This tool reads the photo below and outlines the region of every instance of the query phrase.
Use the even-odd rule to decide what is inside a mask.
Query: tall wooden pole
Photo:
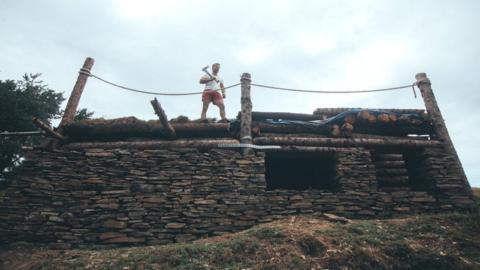
[[[439,108],[432,89],[430,80],[425,73],[418,73],[415,77],[417,81],[417,85],[420,90],[423,99],[425,104],[426,109],[432,121],[433,126],[435,133],[440,141],[444,142],[444,146],[447,153],[453,156],[458,165],[461,176],[466,188],[469,195],[473,198],[473,193],[470,185],[468,181],[460,160],[458,156],[452,141],[449,135],[446,125]]]
[[[89,75],[88,75],[94,63],[94,59],[87,57],[78,76],[75,84],[66,106],[65,111],[58,129],[62,132],[62,127],[72,122],[73,122],[78,106],[79,102]]]
[[[250,93],[251,91],[251,77],[249,73],[243,73],[241,77],[241,117],[240,138],[240,142],[248,144],[252,143],[251,125],[252,119],[252,105]],[[251,148],[243,148],[241,153],[245,156],[253,152]]]

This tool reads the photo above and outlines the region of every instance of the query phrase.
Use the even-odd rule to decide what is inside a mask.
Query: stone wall
[[[199,151],[195,149],[155,150],[117,149],[112,150],[90,149],[84,151],[52,150],[38,150],[32,151],[8,189],[0,208],[0,237],[6,241],[22,240],[44,242],[59,247],[89,245],[162,244],[187,241],[202,237],[238,231],[259,223],[270,221],[294,214],[318,214],[329,212],[351,217],[383,217],[424,212],[436,212],[456,210],[470,211],[475,209],[475,203],[467,194],[455,168],[449,165],[451,158],[436,150],[425,150],[425,165],[430,177],[436,181],[433,191],[414,191],[407,189],[387,192],[378,190],[374,166],[371,159],[371,151],[363,148],[339,148],[335,150],[337,191],[315,190],[266,190],[264,152],[243,159],[236,151],[214,149],[207,151]]]

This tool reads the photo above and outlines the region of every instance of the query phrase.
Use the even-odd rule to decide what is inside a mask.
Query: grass
[[[387,220],[356,220],[348,224],[331,223],[320,218],[306,216],[294,217],[254,227],[243,232],[199,240],[192,243],[126,248],[96,250],[92,249],[53,250],[28,246],[3,248],[0,252],[0,268],[11,269],[169,269],[322,269],[464,269],[480,269],[480,219],[479,215],[455,214],[429,215]]]

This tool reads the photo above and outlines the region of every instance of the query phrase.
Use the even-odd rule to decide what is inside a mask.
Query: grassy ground
[[[62,250],[53,250],[23,245],[4,247],[0,252],[0,269],[326,269],[480,269],[480,219],[478,215],[451,214],[441,215],[416,216],[402,219],[380,220],[355,220],[348,224],[332,223],[321,218],[305,216],[293,217],[263,225],[238,233],[196,241],[192,243],[103,250],[84,249]]]

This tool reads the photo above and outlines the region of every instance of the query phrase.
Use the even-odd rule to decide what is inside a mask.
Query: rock
[[[60,222],[58,223],[64,222],[64,219],[60,217],[56,216],[49,216],[48,220],[54,222]]]
[[[338,216],[333,214],[325,213],[322,215],[329,221],[334,222],[338,222],[346,224],[347,223],[351,223],[352,221],[350,219],[343,217]]]
[[[187,225],[183,223],[177,223],[173,222],[175,223],[169,223],[165,225],[165,228],[168,229],[180,229],[185,227]]]
[[[108,228],[122,229],[127,227],[127,223],[126,222],[114,220],[110,219],[111,220],[108,220],[103,223],[103,227]]]
[[[103,243],[119,243],[117,244],[124,243],[141,243],[145,242],[145,238],[140,238],[121,236],[123,237],[117,237],[109,239],[103,241]]]
[[[216,202],[216,200],[207,200],[199,199],[201,200],[196,199],[195,201],[194,199],[194,204],[215,204]]]
[[[122,233],[114,232],[105,232],[107,233],[103,233],[99,235],[99,237],[102,241],[103,240],[114,238],[126,237],[126,235]]]
[[[143,201],[145,203],[153,203],[158,204],[163,203],[167,200],[165,198],[159,197],[146,197],[148,198],[143,198],[142,202]]]

